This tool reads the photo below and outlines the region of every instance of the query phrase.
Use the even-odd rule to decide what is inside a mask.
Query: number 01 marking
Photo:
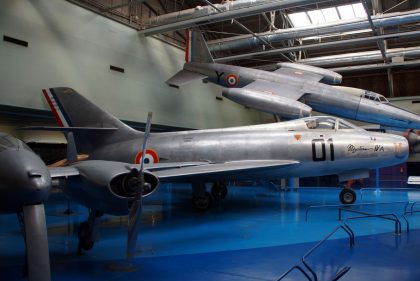
[[[312,142],[312,153],[313,161],[325,161],[326,159],[326,153],[325,140],[323,139],[313,139]],[[334,151],[334,146],[332,138],[329,138],[327,141],[328,145],[329,143],[330,151],[330,160],[333,161],[335,160]],[[321,154],[319,157],[317,154],[317,148],[319,145],[317,147],[317,142],[321,144]]]

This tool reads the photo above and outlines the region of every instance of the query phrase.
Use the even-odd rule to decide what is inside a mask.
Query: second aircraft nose
[[[398,158],[408,158],[409,154],[409,144],[406,138],[397,136],[394,142],[395,156]]]

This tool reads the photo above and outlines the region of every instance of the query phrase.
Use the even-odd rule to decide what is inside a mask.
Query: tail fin
[[[63,87],[58,87],[43,91],[44,96],[55,117],[57,124],[61,127],[68,128],[68,131],[72,131],[72,128],[86,127],[86,130],[75,129],[73,133],[78,153],[86,153],[91,151],[100,146],[131,139],[139,136],[141,133],[128,126],[112,115],[100,108],[71,88]],[[108,128],[100,132],[99,128]],[[116,130],[108,130],[113,127]]]
[[[187,29],[187,34],[185,58],[186,62],[212,63],[214,62],[210,52],[203,36],[200,32],[194,31],[191,32]]]

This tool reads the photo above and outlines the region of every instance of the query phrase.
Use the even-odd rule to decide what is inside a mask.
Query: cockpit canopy
[[[351,130],[359,129],[361,129],[351,123],[338,118],[327,116],[314,116],[316,117],[311,117],[305,118],[305,122],[308,129],[312,130],[316,129],[321,130],[348,130],[353,129]]]
[[[8,149],[18,150],[20,149],[31,150],[25,143],[13,137],[6,134],[0,134],[0,151],[2,151]]]
[[[383,95],[370,91],[365,91],[363,95],[362,93],[362,97],[367,99],[383,103],[389,103],[389,102]]]

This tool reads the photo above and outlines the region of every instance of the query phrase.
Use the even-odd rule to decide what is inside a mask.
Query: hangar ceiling
[[[239,0],[235,1],[207,0],[109,0],[105,1],[87,0],[71,0],[69,1],[138,29],[141,36],[154,36],[183,48],[185,47],[185,29],[189,28],[202,30],[216,62],[266,69],[272,69],[276,63],[284,61],[298,62],[332,69],[343,74],[345,84],[373,90],[390,97],[412,95],[420,95],[415,82],[404,83],[405,79],[411,81],[420,76],[420,0],[337,0],[333,1],[293,0]],[[394,89],[394,82],[398,85],[412,85],[410,89]]]

